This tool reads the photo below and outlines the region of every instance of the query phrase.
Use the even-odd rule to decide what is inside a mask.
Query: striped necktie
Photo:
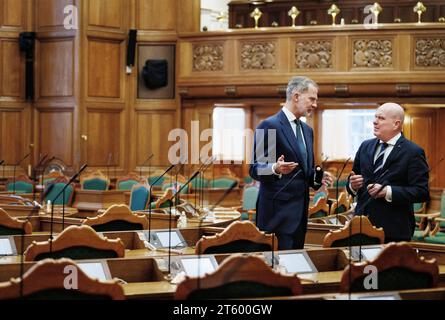
[[[380,150],[378,155],[374,163],[374,169],[373,171],[375,176],[379,173],[383,167],[384,163],[383,160],[384,162],[385,151],[388,145],[387,143],[380,143]]]

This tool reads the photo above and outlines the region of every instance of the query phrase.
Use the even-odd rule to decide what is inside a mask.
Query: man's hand
[[[298,165],[298,163],[294,162],[285,162],[284,159],[284,155],[281,155],[278,159],[275,168],[275,172],[278,174],[288,174],[294,170]]]
[[[364,180],[362,175],[357,175],[352,171],[350,175],[350,179],[349,180],[351,184],[352,189],[356,192],[361,188],[363,187],[363,184]]]
[[[327,187],[331,186],[333,183],[333,178],[330,172],[326,171],[324,171],[322,180],[322,184]]]
[[[379,192],[379,189],[383,186],[380,184],[374,183],[376,184],[371,184],[367,186],[368,193],[369,193],[371,197],[376,198],[382,198],[386,196],[387,191],[387,187],[385,187],[381,190]]]

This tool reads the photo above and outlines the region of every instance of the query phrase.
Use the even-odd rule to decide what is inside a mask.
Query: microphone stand
[[[13,169],[13,194],[15,194],[16,188],[16,184],[15,186],[16,180],[16,166],[17,166],[23,161],[30,156],[30,153],[29,153],[26,155],[20,160],[18,162],[14,164]]]
[[[56,196],[53,200],[52,204],[51,205],[51,218],[50,237],[50,251],[52,254],[53,229],[54,211],[54,204],[58,198],[61,194],[64,194],[65,190],[81,173],[81,172],[85,170],[88,164],[84,164],[77,173],[72,176],[62,189]],[[64,220],[64,212],[62,212],[62,220]],[[62,202],[63,204],[65,200],[64,197]]]
[[[55,156],[54,156],[47,161],[46,161],[42,171],[41,172],[41,181],[40,185],[44,187],[44,174],[46,170],[46,169],[50,162],[56,158]],[[43,206],[44,196],[44,192],[42,192],[40,197],[40,201],[42,204]]]
[[[348,162],[350,161],[351,157],[349,157],[345,162],[339,174],[337,175],[336,180],[336,202],[337,206],[335,214],[336,214],[336,220],[337,224],[339,222],[338,218],[339,210],[339,202],[338,204],[339,198],[339,185],[338,187],[339,180]]]
[[[151,159],[154,155],[153,152],[152,154],[148,156],[148,157],[143,163],[140,167],[139,174],[140,172],[140,176],[142,179],[142,167],[145,166],[146,163],[151,160]],[[147,181],[149,182],[149,178],[150,178],[149,176]]]
[[[36,166],[34,167],[32,181],[36,184],[33,189],[33,201],[37,200],[36,199],[36,189],[38,182],[37,173],[38,169],[42,164],[44,160],[48,157],[48,154],[45,154],[38,162]]]
[[[152,188],[159,180],[163,178],[165,174],[166,174],[176,166],[176,164],[171,164],[170,167],[165,170],[163,174],[156,179],[153,184],[150,184],[149,189],[149,197],[148,201],[149,205],[149,228],[148,241],[150,244],[151,238],[151,202]]]

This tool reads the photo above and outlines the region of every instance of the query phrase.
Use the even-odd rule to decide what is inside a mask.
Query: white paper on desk
[[[279,255],[279,263],[282,267],[283,265],[289,273],[298,273],[313,272],[313,270],[310,265],[307,261],[305,257],[302,253],[295,253],[291,254],[285,254]]]
[[[169,247],[169,233],[168,231],[166,232],[158,232],[156,233],[160,242],[162,247]],[[171,238],[170,247],[173,248],[183,245],[182,241],[181,240],[176,232],[171,232]]]
[[[14,255],[10,240],[9,238],[0,238],[0,255]]]
[[[87,262],[83,263],[77,263],[77,264],[81,270],[87,274],[90,278],[97,279],[105,281],[108,280],[104,271],[102,263],[98,262]]]
[[[197,258],[195,259],[182,259],[181,261],[182,263],[187,276],[192,277],[197,277],[202,276],[207,273],[211,273],[215,270],[214,266],[209,258]],[[198,263],[199,260],[199,265]]]

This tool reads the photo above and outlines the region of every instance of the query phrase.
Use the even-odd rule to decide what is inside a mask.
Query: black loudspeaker
[[[34,94],[34,53],[36,32],[22,32],[19,36],[19,45],[20,51],[25,52],[26,58],[25,83],[26,83],[25,94],[27,100],[33,100]]]
[[[135,54],[137,38],[137,30],[133,29],[130,29],[129,34],[128,44],[127,51],[127,66],[130,67],[134,66],[135,60]]]
[[[167,60],[150,59],[146,61],[145,65],[142,71],[142,75],[145,85],[149,89],[157,89],[168,85],[168,64]]]

